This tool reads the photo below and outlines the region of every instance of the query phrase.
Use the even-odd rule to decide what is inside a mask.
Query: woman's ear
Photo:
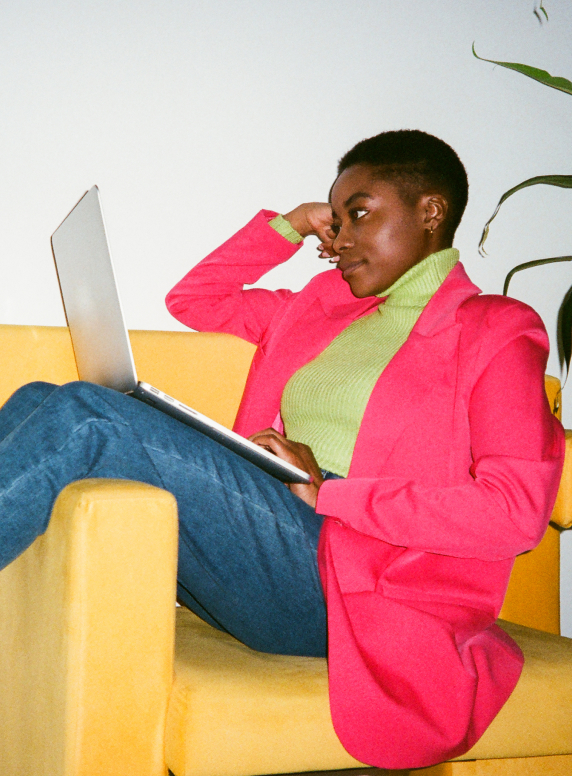
[[[445,220],[448,212],[448,202],[441,194],[428,194],[421,198],[422,209],[424,214],[424,227],[433,234]]]

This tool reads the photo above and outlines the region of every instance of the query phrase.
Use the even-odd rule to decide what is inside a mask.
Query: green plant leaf
[[[540,11],[544,16],[546,21],[549,21],[548,15],[546,10],[543,6],[542,1],[538,7],[534,6],[533,12],[538,21],[542,25],[544,21],[540,15]]]
[[[568,376],[572,353],[572,286],[568,290],[560,307],[558,315],[557,330],[558,345],[561,365],[564,362],[566,366],[566,373]],[[506,276],[503,288],[503,296],[507,295],[510,282],[512,278],[517,272],[546,264],[572,261],[572,256],[562,256],[535,260],[523,263],[514,267]]]
[[[511,269],[505,278],[502,295],[507,296],[509,285],[512,278],[516,273],[530,268],[547,264],[572,261],[572,256],[559,256],[561,257],[556,257],[534,260],[520,264]]]
[[[522,189],[535,185],[543,184],[555,186],[563,188],[572,188],[572,175],[543,175],[531,178],[524,181],[503,194],[498,203],[493,214],[486,223],[482,233],[479,245],[479,253],[484,256],[486,253],[484,249],[484,245],[489,233],[490,224],[496,216],[502,204],[512,195]]]
[[[566,374],[568,375],[570,366],[572,351],[572,286],[566,294],[559,310],[557,328],[559,348],[563,359],[566,365]]]
[[[544,70],[530,66],[518,63],[491,60],[481,57],[476,53],[474,43],[472,49],[474,55],[477,59],[501,66],[508,69],[514,70],[543,84],[550,87],[567,93],[572,95],[572,82],[565,78],[561,77],[554,77]]]

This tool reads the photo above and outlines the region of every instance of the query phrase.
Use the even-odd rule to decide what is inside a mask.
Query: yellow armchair
[[[174,608],[177,534],[176,505],[171,494],[146,485],[116,480],[86,480],[69,485],[57,499],[48,531],[0,575],[0,776],[165,776],[168,767],[177,776],[234,776],[357,768],[361,765],[345,752],[333,731],[328,706],[326,660],[259,654],[207,625],[186,610]],[[559,535],[551,526],[539,548],[518,558],[503,611],[503,627],[518,641],[526,656],[524,673],[511,698],[478,744],[460,760],[410,772],[427,776],[571,776],[572,764],[572,640],[559,637],[558,576]],[[152,332],[131,332],[137,370],[146,379],[228,426],[232,424],[253,350],[249,344],[228,335]],[[77,378],[68,331],[60,328],[0,326],[0,405],[18,386],[36,379],[60,383]],[[572,459],[567,463],[553,518],[564,528],[572,518]],[[558,397],[558,381],[547,377],[547,391],[552,404]]]

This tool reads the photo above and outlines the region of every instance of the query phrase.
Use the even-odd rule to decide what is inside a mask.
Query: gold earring
[[[430,234],[432,237],[433,233],[433,228],[431,225],[430,230]]]

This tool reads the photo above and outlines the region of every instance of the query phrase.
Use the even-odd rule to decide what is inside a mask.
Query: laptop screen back
[[[97,186],[93,186],[82,198],[54,233],[51,240],[62,297],[80,379],[125,392],[134,390],[138,383],[130,345],[121,307],[105,230]]]

